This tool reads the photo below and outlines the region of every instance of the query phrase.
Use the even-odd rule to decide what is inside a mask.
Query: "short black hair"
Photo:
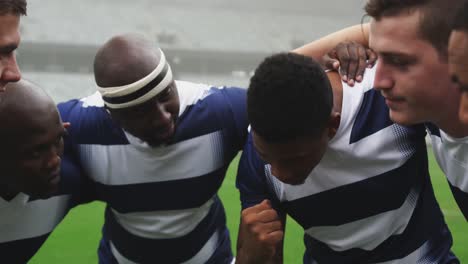
[[[0,15],[4,15],[11,14],[19,16],[22,15],[26,15],[27,13],[27,4],[26,0],[0,0]]]
[[[398,15],[404,12],[411,14],[414,10],[425,6],[429,4],[431,0],[368,0],[364,8],[366,14],[379,21],[383,17],[390,17]]]
[[[455,20],[454,19],[453,30],[455,30],[468,31],[468,1],[465,1],[461,8],[457,11],[457,14]]]
[[[283,142],[297,138],[308,136],[319,136],[327,125],[333,105],[333,96],[331,86],[327,76],[319,64],[311,58],[293,53],[279,53],[266,58],[258,67],[251,78],[247,94],[247,104],[248,116],[252,129],[265,140],[271,142]]]
[[[432,44],[442,58],[446,59],[448,54],[448,42],[456,12],[465,0],[368,0],[364,8],[367,15],[378,21],[386,17],[393,17],[402,14],[411,14],[418,11],[420,13],[419,26],[419,34],[421,38]]]

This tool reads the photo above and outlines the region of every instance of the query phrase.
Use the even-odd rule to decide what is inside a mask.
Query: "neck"
[[[458,118],[458,115],[456,115],[455,118],[450,118],[452,119],[447,118],[434,123],[442,130],[447,134],[453,137],[458,138],[467,137],[468,135],[468,125],[463,124]]]
[[[443,102],[444,105],[440,105],[437,112],[438,114],[437,119],[431,121],[447,134],[451,136],[456,138],[460,138],[468,136],[468,125],[462,123],[459,117],[459,105],[461,96],[459,91],[454,88],[453,89],[458,92],[451,93],[447,93],[447,97]]]

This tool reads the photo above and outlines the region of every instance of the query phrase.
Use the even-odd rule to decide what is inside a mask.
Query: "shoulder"
[[[64,122],[69,122],[73,120],[81,120],[79,119],[93,120],[107,116],[107,115],[102,98],[98,92],[97,92],[89,96],[79,99],[74,99],[64,102],[58,104],[57,106],[62,118]]]
[[[245,104],[246,96],[246,89],[235,87],[218,87],[210,85],[194,83],[182,81],[176,81],[177,89],[178,89],[181,107],[181,112],[194,105],[205,105],[211,108],[241,107]]]
[[[102,98],[98,92],[80,99],[74,99],[58,104],[58,108],[63,122],[70,122],[69,137],[73,139],[75,143],[82,144],[106,144],[114,142],[127,143],[127,141],[123,131],[111,118],[104,106]]]
[[[248,172],[249,178],[253,176],[261,177],[265,177],[265,168],[266,164],[259,156],[255,148],[253,143],[252,134],[249,132],[247,140],[242,152],[241,159],[239,165],[239,171],[243,170],[244,172]]]
[[[178,81],[177,87],[178,87],[180,102],[180,114],[181,118],[184,122],[195,123],[205,122],[210,123],[212,127],[236,128],[245,131],[248,125],[246,107],[246,93],[245,89],[236,87],[218,87],[206,85],[188,83],[182,81],[180,86]]]

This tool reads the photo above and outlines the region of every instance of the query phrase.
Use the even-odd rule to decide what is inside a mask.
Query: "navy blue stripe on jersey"
[[[323,263],[372,263],[388,261],[394,259],[400,259],[413,252],[425,244],[426,247],[419,257],[425,258],[416,263],[452,263],[440,261],[445,258],[454,258],[450,253],[450,248],[452,244],[452,238],[444,222],[442,214],[435,198],[429,176],[427,173],[417,180],[422,186],[415,186],[421,191],[416,206],[407,226],[402,234],[391,236],[376,248],[371,251],[356,248],[344,251],[337,252],[321,242],[305,234],[305,241],[307,250],[304,263],[312,263],[311,259]],[[427,161],[424,161],[422,167],[427,166]]]
[[[304,236],[304,241],[307,249],[304,258],[304,264],[323,263],[358,263],[362,264],[383,262],[391,260],[403,258],[427,243],[427,249],[419,256],[424,258],[424,262],[420,259],[417,263],[428,263],[435,264],[448,263],[459,263],[457,262],[443,262],[442,260],[449,258],[453,261],[457,259],[449,252],[452,245],[452,237],[448,229],[443,220],[441,212],[432,210],[430,215],[423,213],[429,208],[434,208],[431,204],[436,203],[431,191],[426,191],[424,196],[420,197],[420,200],[406,229],[401,235],[394,235],[389,238],[372,251],[365,250],[356,248],[344,251],[335,251],[323,243],[307,235]],[[426,217],[432,217],[437,221],[426,221]]]
[[[243,140],[233,141],[228,141],[235,149],[240,150],[244,145],[247,134],[246,124],[248,124],[246,109],[246,93],[245,89],[237,88],[222,89],[212,88],[207,92],[210,94],[195,104],[189,106],[186,110],[180,117],[178,121],[176,135],[173,141],[178,142],[220,130],[224,133],[230,133],[228,137],[234,139],[238,138]],[[231,111],[214,111],[214,109],[227,109]],[[233,122],[224,122],[227,120],[231,120],[234,118]],[[234,106],[233,102],[237,103]]]
[[[188,179],[149,183],[125,185],[106,185],[95,182],[97,193],[99,194],[98,198],[106,202],[114,209],[121,213],[139,212],[163,210],[175,210],[199,207],[215,195],[222,183],[227,166],[205,175]]]
[[[358,141],[363,138],[364,138],[389,126],[393,124],[389,117],[389,109],[385,103],[385,99],[377,90],[371,89],[364,94],[363,100],[357,116],[354,123],[351,133],[350,140],[350,144]]]
[[[426,128],[430,131],[431,134],[439,137],[441,136],[440,133],[440,129],[438,127],[431,123],[425,123]]]
[[[199,251],[213,234],[213,232],[218,232],[225,237],[222,239],[228,239],[225,224],[226,220],[224,210],[220,200],[216,197],[208,215],[200,222],[192,232],[182,237],[170,239],[149,239],[136,236],[130,233],[120,226],[109,208],[106,209],[106,223],[104,229],[104,236],[106,240],[112,241],[118,251],[126,258],[138,263],[153,263],[157,260],[158,263],[179,263],[188,260]],[[222,254],[221,251],[230,256],[230,243],[222,243],[223,248],[217,248],[218,254]]]
[[[49,235],[49,233],[44,235],[32,238],[13,241],[10,242],[0,243],[0,254],[2,259],[1,262],[4,263],[10,263],[14,264],[27,263],[34,255],[37,251],[42,245],[45,241]]]
[[[307,235],[306,234],[304,239],[307,249],[304,263],[312,263],[309,259],[314,259],[320,263],[360,263],[364,264],[388,261],[394,259],[400,259],[414,251],[428,241],[428,251],[423,254],[427,262],[417,262],[420,263],[446,263],[435,261],[439,258],[442,258],[449,255],[450,250],[452,243],[452,238],[448,229],[444,222],[443,217],[434,195],[429,177],[425,177],[424,182],[426,186],[422,186],[422,192],[417,202],[417,205],[409,222],[404,232],[399,235],[394,235],[389,238],[372,251],[368,251],[360,249],[353,249],[338,252],[333,250],[323,243]],[[431,222],[426,220],[431,218]]]
[[[450,187],[456,201],[459,207],[464,215],[466,220],[468,221],[468,193],[464,192],[460,189],[459,188],[454,186],[448,181]]]
[[[428,177],[427,170],[417,164],[427,164],[427,155],[425,149],[422,149],[415,154],[402,166],[387,172],[359,182],[342,186],[323,192],[296,200],[283,202],[283,206],[294,219],[305,229],[315,226],[322,226],[339,225],[351,222],[399,208],[400,208],[407,198],[412,188],[414,188],[416,182],[422,182],[418,177]],[[321,214],[303,214],[309,208],[313,208]],[[413,175],[418,176],[409,178],[408,175]]]
[[[57,105],[58,109],[61,115],[63,122],[71,122],[71,127],[67,129],[69,134],[68,137],[72,142],[74,144],[93,144],[106,145],[129,144],[128,140],[125,135],[123,130],[111,119],[109,114],[104,107],[92,106],[83,107],[83,102],[75,99]],[[81,117],[86,116],[86,119]]]

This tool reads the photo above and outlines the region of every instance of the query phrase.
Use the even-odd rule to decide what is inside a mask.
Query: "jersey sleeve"
[[[260,203],[265,199],[269,199],[273,206],[278,212],[279,206],[279,202],[269,184],[266,178],[265,168],[265,164],[259,157],[254,148],[251,135],[249,135],[240,159],[236,181],[236,186],[240,192],[240,196],[242,209],[248,208]]]
[[[220,118],[222,119],[224,123],[226,128],[234,133],[234,137],[237,139],[239,151],[245,144],[248,132],[248,121],[246,107],[246,89],[233,87],[228,87],[220,90],[220,92],[223,97],[223,104],[226,104],[224,108],[225,110]]]
[[[92,201],[96,200],[96,195],[95,191],[94,186],[90,178],[86,175],[84,171],[76,160],[69,153],[65,153],[64,157],[62,158],[61,171],[61,179],[60,188],[62,193],[66,193],[71,195],[70,207],[74,207],[80,204],[88,203]]]

